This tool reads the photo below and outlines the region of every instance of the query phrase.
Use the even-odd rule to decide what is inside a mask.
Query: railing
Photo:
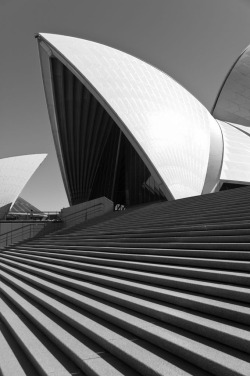
[[[13,220],[22,221],[32,220],[37,221],[45,221],[60,220],[60,212],[56,211],[47,211],[39,213],[38,213],[30,211],[28,212],[9,212],[6,216],[5,220],[7,220],[15,221]]]
[[[17,242],[31,238],[32,238],[38,235],[42,235],[56,230],[61,226],[61,222],[40,222],[33,221],[26,224],[24,224],[25,222],[19,227],[15,229],[12,229],[2,234],[0,234],[0,246],[2,247],[7,246],[15,242]]]
[[[112,212],[113,202],[104,197],[102,198],[87,202],[86,207],[82,207],[78,210],[74,210],[68,214],[66,214],[68,210],[72,210],[72,207],[64,209],[60,212],[43,212],[46,216],[37,221],[36,217],[37,213],[27,213],[29,220],[25,219],[21,220],[17,219],[12,221],[8,220],[0,221],[0,247],[7,246],[15,242],[20,242],[36,236],[41,236],[64,228],[71,227],[77,224],[96,217],[110,211]],[[11,230],[1,234],[2,227],[11,227]]]
[[[70,213],[69,214],[62,217],[62,220],[64,224],[68,227],[78,223],[86,221],[89,219],[93,218],[95,213],[102,212],[104,209],[104,205],[103,203],[99,203],[97,204],[93,204],[92,206],[78,210],[78,211]]]

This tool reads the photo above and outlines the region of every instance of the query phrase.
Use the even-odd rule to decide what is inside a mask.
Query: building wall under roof
[[[63,163],[67,179],[72,205],[104,196],[112,200],[116,204],[130,205],[148,202],[166,198],[158,188],[156,183],[152,177],[149,185],[146,183],[151,174],[138,154],[114,121],[104,108],[82,83],[71,73],[69,69],[56,58],[52,58],[51,62],[56,114],[58,126],[58,132],[62,153]]]

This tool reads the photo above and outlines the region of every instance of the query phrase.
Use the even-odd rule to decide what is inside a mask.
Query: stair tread
[[[2,293],[12,300],[15,305],[21,311],[34,323],[61,349],[70,357],[74,360],[79,367],[86,373],[92,372],[92,363],[89,365],[89,360],[95,360],[95,372],[101,375],[106,376],[115,375],[120,376],[125,375],[138,376],[138,374],[133,372],[133,370],[120,363],[116,362],[112,358],[104,349],[97,345],[87,338],[81,335],[63,322],[57,317],[53,318],[51,314],[33,302],[16,291],[10,286],[3,282],[1,287]],[[20,286],[24,285],[21,281],[17,280],[17,284]],[[105,353],[106,359],[102,358]],[[115,369],[112,363],[116,364]],[[31,288],[27,285],[26,289]],[[110,362],[106,361],[107,358]]]
[[[205,250],[165,249],[130,248],[102,247],[83,247],[80,249],[74,249],[74,246],[70,247],[65,246],[64,248],[60,247],[53,248],[52,246],[35,247],[27,246],[24,247],[20,246],[10,247],[9,246],[8,251],[14,251],[23,254],[40,254],[57,255],[61,257],[76,255],[88,255],[108,257],[111,256],[119,258],[128,257],[142,257],[148,258],[157,256],[162,257],[168,256],[185,257],[189,256],[197,258],[193,256],[200,256],[200,258],[214,258],[225,259],[225,257],[231,260],[236,260],[240,261],[245,260],[250,261],[250,251]]]
[[[62,370],[69,374],[74,370],[85,376],[250,376],[250,330],[250,187],[223,192],[167,202],[158,202],[106,215],[91,221],[62,228],[56,232],[21,242],[0,250],[1,298],[5,305],[0,304],[0,327],[4,327],[5,335],[0,334],[0,341],[7,356],[4,364],[6,376],[13,372],[19,376],[48,375],[48,364],[59,364]],[[7,370],[8,359],[13,358],[14,371]],[[50,354],[47,364],[43,349]],[[24,354],[24,363],[17,363],[21,359],[19,354]],[[40,358],[35,356],[40,346],[41,350]],[[35,370],[29,372],[27,366]]]
[[[172,276],[142,272],[143,271],[110,267],[88,264],[84,265],[87,270],[79,270],[63,266],[50,264],[32,260],[26,260],[31,265],[27,265],[21,262],[18,263],[8,258],[4,258],[0,255],[0,259],[12,265],[16,265],[23,269],[28,269],[32,270],[32,264],[38,267],[45,267],[45,269],[56,271],[63,274],[68,274],[77,278],[84,278],[84,274],[90,270],[93,272],[97,271],[98,273],[114,275],[121,277],[125,277],[129,279],[140,279],[140,276],[146,283],[151,283],[171,286],[172,281],[179,288],[187,289],[187,287],[198,288],[196,291],[203,287],[205,288],[202,292],[212,295],[216,295],[217,290],[220,293],[224,292],[225,296],[233,298],[232,293],[236,293],[238,299],[249,302],[250,292],[250,288],[243,286],[239,286],[231,284],[225,284],[219,283],[188,278],[184,278],[180,276]],[[22,261],[21,257],[19,261]],[[87,267],[91,265],[91,268]]]
[[[52,372],[59,373],[63,376],[71,376],[74,371],[80,371],[74,365],[65,361],[65,357],[60,357],[58,360],[58,357],[48,349],[48,341],[45,342],[41,341],[41,335],[39,335],[37,330],[29,324],[21,314],[9,306],[6,302],[2,295],[0,298],[1,313],[1,317],[2,321],[6,324],[21,345],[25,350],[26,354],[28,355],[35,366],[38,367],[39,372],[43,374],[48,375]]]
[[[33,376],[39,376],[39,374],[31,363],[13,338],[6,326],[0,320],[0,342],[1,354],[5,355],[0,357],[0,368],[2,376],[9,376],[13,375],[24,376],[32,375]]]
[[[75,282],[72,278],[67,284],[63,283],[68,287],[73,288],[85,293],[93,295],[111,302],[148,315],[157,319],[174,325],[209,338],[216,338],[217,341],[240,349],[247,352],[250,352],[250,334],[246,327],[235,324],[226,320],[219,320],[215,317],[191,310],[181,309],[172,305],[149,299],[140,297],[135,295],[115,290],[101,286],[97,286],[87,282]],[[21,275],[30,282],[42,287],[42,279],[39,277],[29,276],[26,272],[19,275]],[[9,280],[7,273],[2,271],[2,275],[5,280]],[[52,286],[53,282],[46,281],[47,286]],[[55,289],[57,285],[54,285]]]
[[[130,361],[136,369],[146,368],[152,372],[151,375],[158,375],[158,373],[163,376],[167,374],[167,372],[178,375],[177,371],[184,375],[188,375],[189,373],[185,371],[185,362],[183,365],[184,370],[183,371],[167,361],[168,355],[165,351],[160,351],[158,356],[152,352],[154,345],[148,344],[149,349],[151,346],[151,351],[148,351],[143,346],[145,341],[138,339],[138,337],[111,324],[100,318],[97,318],[90,313],[84,312],[74,306],[70,303],[66,304],[59,299],[55,299],[49,295],[42,292],[30,286],[25,288],[31,295],[33,291],[33,298],[40,301],[49,309],[67,322],[69,322],[84,334],[93,339],[102,343],[105,347],[107,349],[118,357],[123,357],[129,361]],[[19,282],[19,286],[25,285],[23,282]],[[61,293],[66,289],[61,288]],[[175,356],[170,356],[171,361]],[[71,299],[75,295],[71,293]],[[161,356],[164,356],[164,363]]]
[[[192,277],[208,279],[212,279],[229,282],[235,279],[238,284],[250,286],[250,276],[248,272],[224,270],[220,269],[219,274],[217,269],[202,268],[186,266],[149,263],[145,263],[137,261],[121,260],[98,258],[83,256],[80,257],[86,262],[81,262],[70,260],[66,260],[49,257],[32,255],[28,258],[20,257],[20,255],[14,256],[5,252],[0,257],[3,258],[9,258],[15,260],[24,260],[28,263],[36,262],[46,266],[46,262],[51,262],[57,264],[65,265],[68,267],[72,266],[81,269],[97,267],[108,268],[123,267],[127,270],[135,270],[159,274],[173,274],[189,276],[191,271]]]
[[[185,359],[191,361],[193,357],[201,368],[206,368],[206,361],[219,372],[227,370],[228,375],[247,375],[250,371],[250,363],[247,361],[248,357],[241,355],[241,359],[239,359],[237,350],[230,349],[226,346],[220,344],[213,347],[213,342],[180,329],[174,328],[167,324],[163,324],[159,325],[150,319],[146,320],[144,315],[138,314],[132,314],[127,310],[122,310],[112,305],[107,305],[101,302],[86,296],[82,297],[79,293],[57,285],[55,290],[60,291],[60,297],[68,299],[77,306],[86,309],[87,305],[92,303],[96,314],[100,311],[98,315],[102,323],[104,319],[112,322],[111,327],[108,328],[96,320],[92,320],[88,317],[84,316],[76,309],[72,310],[68,305],[62,304],[58,301],[36,289],[26,285],[26,291],[33,292],[33,297],[45,303],[63,316],[67,316],[71,321],[76,320],[79,326],[90,335],[90,332],[94,332],[95,336],[105,338],[105,341],[111,340],[113,346],[125,346],[128,352],[128,345],[130,354],[134,356],[133,350],[135,343],[136,338],[132,337],[130,339],[124,338],[123,330],[131,332],[135,335],[140,337],[146,336],[147,340],[171,352],[181,354]],[[54,293],[53,284],[49,283],[45,283],[41,280],[44,285],[49,287],[50,291]],[[152,367],[152,352],[149,356],[147,367]],[[122,332],[117,330],[112,330],[113,324],[118,325],[122,328]],[[25,283],[19,281],[19,287]],[[142,360],[145,362],[144,355]]]
[[[244,321],[249,325],[250,306],[243,305],[241,302],[232,301],[232,300],[219,299],[210,295],[206,296],[188,291],[164,287],[165,288],[155,285],[149,285],[141,282],[109,276],[102,274],[97,274],[89,272],[85,272],[82,276],[84,280],[75,279],[70,276],[57,274],[57,269],[53,272],[36,267],[17,264],[14,262],[10,262],[13,266],[2,264],[2,269],[9,271],[19,276],[26,275],[26,271],[30,273],[31,275],[34,274],[46,279],[51,279],[59,283],[77,286],[85,283],[85,280],[95,283],[124,290],[133,293],[135,290],[137,294],[167,302],[171,302],[175,305],[187,304],[183,306],[194,307],[198,306],[197,311],[206,312],[211,306],[214,309],[213,314],[220,313],[221,310],[225,310],[229,311],[229,319],[231,320],[231,314],[232,312],[235,318],[240,317],[240,322]],[[242,320],[242,315],[246,315],[246,320]],[[15,269],[15,266],[20,266],[20,269]]]
[[[152,261],[155,263],[167,263],[172,261],[181,262],[192,262],[196,263],[201,262],[198,264],[202,265],[202,263],[210,265],[218,265],[218,268],[224,265],[230,269],[233,265],[238,266],[245,266],[245,269],[249,268],[250,272],[250,260],[236,260],[215,258],[195,257],[191,257],[168,255],[141,255],[125,253],[117,253],[91,252],[85,256],[83,252],[77,255],[67,254],[60,253],[56,254],[52,252],[34,252],[36,251],[25,253],[28,251],[18,252],[14,249],[3,252],[6,254],[20,255],[20,252],[22,255],[22,257],[32,257],[32,255],[36,256],[43,256],[47,258],[52,257],[52,258],[57,256],[67,260],[67,259],[78,260],[85,260],[85,258],[92,259],[102,259],[105,255],[105,258],[109,258],[111,260],[123,259],[127,261],[146,261],[144,262]],[[249,254],[250,257],[250,251]]]

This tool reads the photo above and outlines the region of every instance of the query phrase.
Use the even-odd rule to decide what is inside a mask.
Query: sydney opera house
[[[248,49],[243,53],[230,72],[221,89],[211,114],[196,98],[170,77],[158,69],[128,54],[94,42],[65,36],[49,34],[38,34],[38,40],[43,79],[51,124],[60,166],[69,202],[73,205],[105,195],[115,203],[127,206],[159,200],[171,200],[200,195],[249,184],[250,180],[250,133],[249,129],[250,109],[250,81],[245,79],[245,71],[249,70],[250,58]]]
[[[4,218],[9,211],[12,207],[26,184],[42,162],[46,158],[47,154],[31,154],[0,159],[0,219]]]
[[[149,64],[118,50],[89,41],[59,35],[39,34],[37,36],[47,105],[58,158],[70,206],[61,211],[62,222],[45,223],[45,231],[9,243],[0,249],[0,349],[0,375],[8,376],[250,376],[250,186],[250,165],[250,48],[243,52],[228,74],[219,92],[211,113],[185,89],[167,75]],[[13,202],[25,180],[44,157],[18,157],[14,164],[10,158],[0,161],[0,177],[12,171],[16,178],[8,178],[12,188],[5,197],[1,185],[0,194],[2,207]],[[114,210],[114,204],[125,206],[126,210]],[[35,221],[27,226],[37,226]]]
[[[37,36],[38,40],[43,80],[53,135],[64,184],[70,205],[74,205],[104,196],[118,204],[128,207],[132,205],[161,200],[167,201],[210,193],[250,184],[250,79],[245,78],[250,66],[249,47],[239,58],[226,78],[215,102],[212,114],[192,95],[172,78],[158,69],[128,54],[100,44],[72,37],[42,33]],[[44,158],[44,154],[0,159],[0,175],[4,182],[0,188],[0,196],[1,218],[6,214],[35,170]]]

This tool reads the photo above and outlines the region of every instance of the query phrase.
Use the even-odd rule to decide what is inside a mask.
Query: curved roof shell
[[[31,210],[36,214],[43,214],[43,212],[27,201],[21,197],[18,197],[14,204],[12,205],[11,212],[12,214],[19,213],[17,214],[24,213],[30,213],[31,211]]]
[[[53,56],[60,60],[88,89],[105,109],[123,132],[140,156],[167,199],[175,199],[207,193],[214,187],[218,179],[222,158],[222,138],[218,124],[202,104],[180,85],[166,74],[152,66],[128,54],[100,44],[72,37],[41,33],[38,37],[43,77],[50,118],[58,156],[66,189],[69,197],[68,180],[65,170],[58,130],[52,84],[49,58]]]
[[[3,216],[10,209],[33,174],[48,154],[32,154],[30,155],[17,156],[6,158],[0,159],[0,216]]]
[[[221,173],[220,180],[224,182],[228,182],[238,184],[250,184],[250,135],[249,135],[230,123],[219,121],[220,126],[222,130],[224,145],[223,161]]]
[[[212,112],[214,117],[220,120],[232,123],[235,123],[248,128],[250,127],[250,45],[243,52],[234,64],[225,79],[218,95]]]

